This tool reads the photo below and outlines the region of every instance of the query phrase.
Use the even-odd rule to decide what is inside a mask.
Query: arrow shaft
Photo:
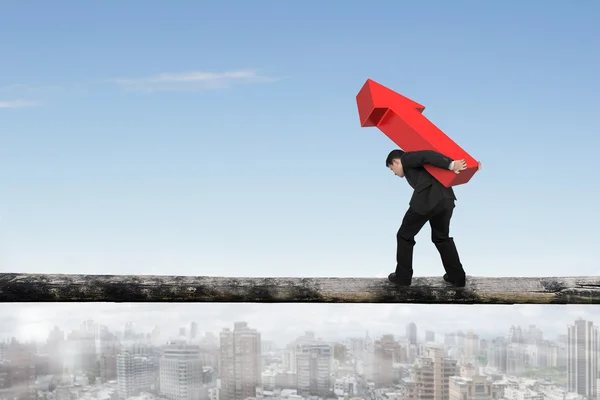
[[[467,164],[467,169],[458,174],[448,170],[444,170],[427,164],[425,168],[443,184],[448,187],[463,184],[469,181],[477,170],[477,161],[422,114],[409,111],[400,114],[389,108],[376,126],[395,143],[405,151],[433,150],[443,154],[453,159],[464,159]]]

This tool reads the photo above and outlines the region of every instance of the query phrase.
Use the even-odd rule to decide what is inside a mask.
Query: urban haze
[[[283,400],[325,399],[346,400],[486,400],[490,399],[578,400],[599,398],[598,313],[590,306],[489,306],[266,304],[73,304],[4,304],[0,312],[0,400],[61,400],[84,399],[111,400],[139,399],[198,400]]]

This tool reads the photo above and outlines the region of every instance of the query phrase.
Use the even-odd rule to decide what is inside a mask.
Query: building
[[[424,354],[418,358],[414,373],[414,381],[410,387],[411,394],[408,400],[421,400],[425,399],[448,400],[450,394],[449,385],[451,376],[458,376],[457,360],[445,357],[443,348],[433,345],[424,346]]]
[[[111,355],[104,355],[100,356],[99,360],[100,378],[102,383],[112,380],[117,379],[117,356]]]
[[[245,400],[249,397],[257,397],[257,388],[262,390],[262,386],[261,337],[260,333],[253,329],[249,328],[247,322],[235,322],[233,330],[226,328],[220,333],[220,371],[219,376],[221,381],[220,400]]]
[[[128,351],[124,351],[118,355],[116,359],[117,369],[117,381],[118,393],[121,398],[127,398],[138,394],[143,391],[151,390],[154,384],[155,378],[155,364],[153,360],[147,356],[134,354]]]
[[[160,360],[160,393],[170,400],[191,400],[195,398],[197,391],[203,386],[203,368],[200,356],[200,346],[188,344],[183,341],[174,341],[164,347],[163,354]]]
[[[296,349],[297,390],[299,395],[306,396],[312,395],[317,396],[325,396],[333,390],[333,368],[334,350],[332,345],[327,343],[313,342],[315,343],[298,343]]]
[[[49,334],[47,339],[46,346],[49,358],[48,373],[54,375],[61,376],[64,370],[65,346],[65,336],[64,332],[55,326],[53,330]]]
[[[415,323],[412,322],[406,325],[406,336],[408,340],[411,345],[416,345],[417,343],[417,327]]]
[[[497,372],[502,373],[506,373],[508,368],[507,369],[508,349],[508,345],[507,341],[503,338],[500,337],[493,340],[491,345],[488,351],[489,357],[489,365],[494,368]]]
[[[23,400],[36,400],[35,379],[36,375],[35,370],[35,345],[21,343],[13,338],[6,348],[6,360],[0,366],[0,384],[7,390],[3,391],[3,397],[12,399]]]
[[[393,384],[394,373],[393,366],[396,357],[395,357],[401,347],[399,345],[394,339],[393,335],[387,334],[389,335],[383,335],[381,339],[374,342],[373,349],[373,356],[371,360],[367,360],[373,365],[369,369],[370,374],[369,378],[374,384],[374,389],[385,388],[391,388]]]
[[[598,328],[594,326],[591,321],[586,321],[580,318],[572,325],[568,327],[567,348],[567,391],[590,397],[595,397],[597,392],[596,389],[596,380],[598,377]]]
[[[449,386],[449,400],[493,400],[502,398],[502,391],[493,385],[493,380],[485,376],[475,375],[469,378],[456,376],[450,377]]]

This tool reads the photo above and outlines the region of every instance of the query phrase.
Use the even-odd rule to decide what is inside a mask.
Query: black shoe
[[[388,280],[391,282],[399,286],[409,286],[411,285],[411,281],[409,281],[403,280],[405,281],[398,280],[395,273],[391,273],[390,275],[389,273]]]
[[[443,276],[443,280],[451,284],[456,287],[465,287],[466,284],[465,279],[463,279],[459,281],[458,282],[450,278],[449,278],[447,274],[444,274]]]

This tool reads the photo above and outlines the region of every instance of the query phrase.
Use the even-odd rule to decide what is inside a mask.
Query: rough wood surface
[[[417,303],[462,304],[600,304],[600,279],[596,277],[515,277],[505,278],[468,277],[466,288],[453,288],[438,277],[413,278],[413,285],[409,287],[397,287],[383,278],[254,278],[238,277],[101,275],[0,274],[0,302],[254,302],[259,303],[288,302],[343,303]]]

